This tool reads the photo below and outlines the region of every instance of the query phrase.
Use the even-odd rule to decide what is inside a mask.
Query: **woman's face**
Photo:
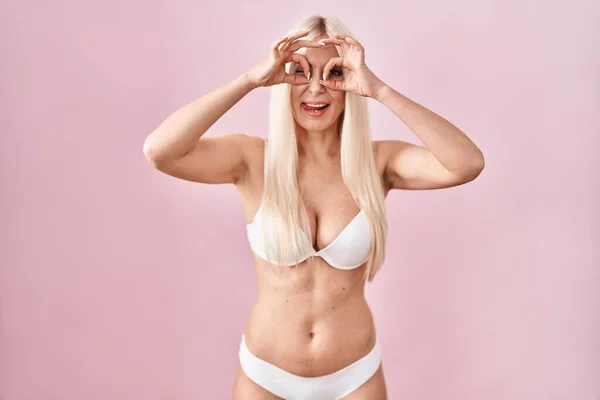
[[[328,44],[319,48],[308,47],[305,55],[311,69],[311,82],[291,86],[291,99],[292,113],[297,124],[309,131],[325,131],[336,125],[337,121],[345,106],[345,91],[331,90],[322,86],[318,81],[323,78],[323,69],[330,58],[339,57],[334,44]],[[343,80],[342,66],[335,66],[331,70],[327,79]],[[311,111],[306,103],[320,103],[329,105],[322,111]],[[298,64],[296,74],[305,74],[302,65]],[[323,35],[314,38],[315,42],[328,37]]]

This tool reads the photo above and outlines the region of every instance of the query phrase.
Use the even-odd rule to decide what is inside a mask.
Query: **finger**
[[[345,82],[341,81],[333,80],[326,81],[320,80],[320,83],[327,88],[332,90],[341,91],[345,91],[346,87]]]
[[[298,40],[291,44],[287,49],[289,51],[294,52],[298,50],[299,48],[304,47],[314,47],[318,48],[323,47],[323,45],[316,41],[310,40]]]
[[[294,85],[306,84],[310,82],[308,80],[305,75],[291,74],[285,74],[284,76],[283,83],[288,83]]]
[[[347,37],[351,37],[350,36],[349,34],[341,33],[337,33],[333,35],[334,38],[338,38],[343,40],[344,39]]]
[[[322,42],[324,44],[332,44],[341,45],[345,44],[344,40],[337,38],[332,37],[324,39],[323,39],[318,42]]]
[[[348,43],[358,47],[360,50],[364,50],[364,48],[356,39],[349,37],[347,37],[343,40],[346,41]]]
[[[308,82],[309,81],[310,67],[308,62],[305,56],[301,54],[295,53],[291,53],[290,58],[289,56],[290,61],[294,61],[302,66],[302,69],[306,78],[306,82]]]
[[[277,40],[273,43],[271,47],[271,51],[272,55],[277,55],[277,53],[279,50],[279,45],[288,40],[288,37],[286,36],[283,37]]]
[[[348,37],[343,38],[344,41],[354,44],[359,44],[358,41],[351,37],[347,36]]]
[[[287,40],[283,45],[282,49],[280,50],[285,50],[293,41],[299,38],[307,35],[311,31],[306,30],[304,31],[297,32],[291,35],[288,35],[288,39]]]
[[[301,84],[306,84],[310,82],[307,76],[309,69],[308,63],[306,59],[302,55],[293,53],[292,57],[294,61],[302,65],[303,65],[303,70],[304,74],[300,75],[296,73],[285,73],[283,81],[284,83],[288,83],[296,85]]]
[[[328,77],[331,70],[334,66],[337,66],[346,67],[344,64],[345,58],[343,57],[332,57],[325,65],[323,71],[323,75],[322,79],[325,81],[327,80],[326,78]]]
[[[333,38],[355,45],[362,47],[363,47],[360,43],[359,41],[347,34],[338,33],[333,35]]]
[[[306,36],[306,35],[311,32],[308,30],[304,30],[302,31],[298,31],[291,34],[287,36],[292,40],[296,39],[300,37]]]

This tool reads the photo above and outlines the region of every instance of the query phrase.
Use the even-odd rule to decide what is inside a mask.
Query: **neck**
[[[296,126],[296,134],[299,158],[310,160],[322,160],[331,158],[339,155],[341,142],[338,132],[338,127],[334,126],[324,131],[313,131],[304,129]]]

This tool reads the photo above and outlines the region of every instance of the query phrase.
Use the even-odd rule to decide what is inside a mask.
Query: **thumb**
[[[343,83],[343,82],[335,80],[329,80],[323,81],[322,78],[319,82],[324,86],[330,89],[335,90],[341,90],[339,91],[345,90]]]

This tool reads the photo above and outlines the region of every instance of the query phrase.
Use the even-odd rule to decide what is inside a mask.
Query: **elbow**
[[[146,139],[143,144],[143,153],[145,157],[148,161],[151,161],[153,157],[153,150],[150,144],[149,143],[148,139]]]
[[[475,179],[480,175],[483,170],[485,166],[485,158],[481,152],[476,158],[475,156],[470,164],[471,165],[464,174],[466,180],[471,181]]]
[[[148,159],[151,155],[151,149],[148,143],[148,140],[146,139],[143,144],[143,153],[145,157],[146,158]]]
[[[143,152],[144,156],[146,159],[153,167],[158,169],[160,165],[160,158],[157,151],[156,150],[148,139],[147,138],[144,142],[143,147]]]
[[[476,158],[475,165],[475,169],[477,172],[477,176],[482,172],[485,166],[485,158],[482,152],[480,150],[478,158],[477,156]]]

